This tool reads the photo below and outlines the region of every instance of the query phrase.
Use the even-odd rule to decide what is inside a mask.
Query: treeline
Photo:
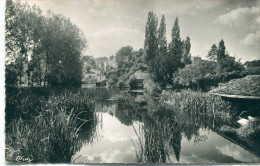
[[[176,18],[171,31],[171,42],[167,45],[166,32],[165,15],[162,16],[159,28],[157,28],[158,24],[158,19],[155,13],[149,12],[146,26],[144,47],[145,51],[145,58],[148,65],[149,72],[150,72],[154,81],[162,88],[170,87],[178,89],[182,88],[207,89],[200,86],[217,86],[219,82],[229,81],[230,79],[242,77],[247,75],[241,71],[244,71],[244,66],[238,61],[236,61],[234,57],[230,56],[225,46],[224,40],[220,41],[218,46],[213,44],[208,54],[209,61],[199,58],[198,63],[192,63],[190,51],[191,46],[190,37],[186,37],[183,41],[180,36],[180,28],[178,18]]]
[[[179,69],[174,75],[173,82],[175,87],[180,89],[181,88],[189,88],[206,91],[210,90],[211,86],[217,86],[221,82],[226,82],[232,79],[239,78],[243,77],[249,74],[245,70],[244,66],[240,62],[235,60],[235,57],[230,56],[225,46],[224,40],[220,40],[218,47],[214,43],[209,51],[207,56],[210,60],[200,60],[189,65],[185,66],[185,68]]]
[[[44,16],[41,9],[36,6],[30,6],[19,1],[7,0],[6,3],[6,14],[5,12],[6,20],[5,30],[6,60],[6,85],[22,85],[26,83],[28,86],[32,86],[36,85],[41,86],[64,87],[77,87],[81,85],[82,73],[82,68],[81,55],[87,44],[84,35],[80,29],[67,18],[62,15],[55,14],[49,10]]]
[[[146,62],[148,65],[149,72],[152,73],[153,78],[155,82],[159,83],[163,88],[169,85],[173,85],[173,80],[172,82],[173,75],[179,68],[183,68],[187,64],[191,64],[191,58],[190,49],[191,47],[190,38],[186,36],[186,40],[182,40],[180,36],[180,30],[178,18],[176,18],[173,26],[171,31],[171,35],[172,39],[168,46],[166,36],[166,28],[165,17],[163,14],[162,16],[159,28],[157,28],[158,24],[158,18],[154,12],[149,12],[145,32],[145,40],[144,45]]]

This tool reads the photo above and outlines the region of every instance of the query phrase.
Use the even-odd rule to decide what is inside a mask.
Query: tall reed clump
[[[192,112],[190,111],[201,113],[203,113],[216,114],[214,113],[226,115],[230,113],[231,109],[231,105],[229,102],[223,101],[220,97],[211,95],[206,93],[194,91],[184,90],[185,91],[177,92],[163,92],[160,99],[160,103],[163,105],[169,106],[173,109],[177,111]]]
[[[19,156],[32,159],[32,162],[55,163],[66,163],[70,162],[74,153],[79,150],[82,142],[79,141],[79,135],[80,129],[84,124],[94,128],[97,122],[95,111],[95,100],[86,93],[81,93],[81,91],[74,92],[68,91],[60,93],[53,93],[47,98],[40,98],[40,102],[35,99],[38,104],[31,108],[26,106],[27,100],[22,101],[18,100],[19,108],[23,108],[24,111],[30,114],[30,109],[35,108],[33,115],[27,116],[21,116],[12,120],[6,127],[6,160],[9,162],[16,162],[16,157]],[[25,96],[29,101],[31,96]]]

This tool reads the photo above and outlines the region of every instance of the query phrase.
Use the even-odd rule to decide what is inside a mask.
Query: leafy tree
[[[6,55],[7,63],[15,61],[18,65],[17,64],[18,70],[17,71],[19,75],[19,80],[20,86],[22,83],[22,77],[24,73],[24,68],[27,63],[27,69],[29,68],[29,64],[28,53],[31,49],[31,40],[32,42],[31,35],[31,24],[29,17],[29,7],[27,4],[23,4],[19,1],[15,3],[11,0],[7,0],[6,5],[6,25],[5,29],[6,33],[6,50],[7,54]],[[27,70],[28,81],[29,79],[29,70]],[[26,26],[23,25],[28,25]],[[28,83],[29,85],[29,80]]]
[[[210,51],[209,51],[207,56],[209,59],[209,60],[213,61],[217,61],[218,49],[216,45],[214,43],[211,47]]]
[[[205,80],[205,79],[214,81],[218,78],[216,77],[217,71],[217,64],[216,62],[208,61],[200,61],[200,62],[188,65],[186,65],[183,69],[179,69],[178,72],[174,74],[173,83],[174,81],[175,86],[189,87],[192,88],[205,88],[200,86],[201,81]],[[210,81],[208,81],[208,84],[210,84]]]
[[[128,45],[128,46],[121,47],[117,52],[116,54],[116,58],[117,62],[125,62],[130,59],[131,61],[133,52],[133,47]]]
[[[148,64],[150,63],[150,61],[156,57],[158,52],[158,44],[157,33],[158,19],[155,13],[153,12],[149,12],[148,15],[147,24],[146,22],[145,37],[144,45],[145,53],[145,59]],[[152,66],[150,65],[149,65],[150,67]]]
[[[86,46],[86,41],[84,35],[79,28],[70,21],[70,19],[63,17],[65,16],[55,14],[49,11],[46,16],[42,16],[42,11],[36,6],[31,7],[27,4],[23,4],[19,1],[15,2],[11,0],[7,0],[6,7],[6,67],[11,67],[8,71],[16,72],[19,77],[19,83],[22,84],[22,78],[27,78],[27,83],[32,85],[36,81],[42,82],[42,78],[44,78],[44,87],[47,83],[52,86],[80,86],[82,77],[82,69],[81,54],[84,50]],[[15,64],[8,65],[13,62]]]

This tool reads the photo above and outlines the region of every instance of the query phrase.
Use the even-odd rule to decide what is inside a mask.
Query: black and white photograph
[[[3,75],[4,84],[3,89],[4,101],[0,100],[3,107],[3,132],[0,136],[4,144],[4,165],[50,164],[66,164],[70,165],[81,164],[139,164],[178,164],[229,164],[233,165],[244,164],[260,164],[260,0],[4,0],[3,43],[2,59],[4,68]]]

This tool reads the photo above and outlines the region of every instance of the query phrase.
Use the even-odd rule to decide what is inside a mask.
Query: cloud
[[[238,8],[233,10],[228,13],[221,15],[217,18],[216,23],[218,23],[229,26],[230,27],[248,26],[254,26],[255,28],[255,24],[256,24],[260,23],[256,21],[259,16],[260,12],[260,8],[258,7],[254,7],[250,8],[246,7],[244,8]]]
[[[232,144],[228,145],[217,146],[216,148],[221,154],[231,157],[236,160],[244,162],[257,162],[259,161],[257,157],[254,155],[246,151],[240,147],[236,145]]]
[[[116,37],[129,36],[127,35],[133,36],[131,35],[137,36],[143,33],[140,30],[136,29],[132,29],[124,27],[112,27],[106,30],[99,31],[94,33],[92,36],[96,38],[111,37]]]
[[[230,27],[234,28],[235,27],[244,28],[245,36],[244,38],[240,40],[240,43],[247,46],[251,45],[255,45],[260,44],[260,31],[258,31],[260,28],[260,8],[258,7],[252,7],[250,8],[246,7],[244,8],[238,8],[231,11],[225,14],[219,16],[215,22]]]
[[[255,32],[257,33],[251,33],[247,34],[245,38],[241,40],[240,41],[241,44],[248,45],[259,45],[260,43],[260,31]]]

